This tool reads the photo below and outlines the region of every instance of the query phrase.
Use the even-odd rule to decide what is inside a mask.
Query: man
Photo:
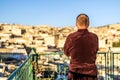
[[[87,29],[89,25],[89,17],[85,14],[81,14],[77,16],[76,21],[76,26],[78,30],[76,32],[69,34],[65,42],[64,47],[64,54],[69,57],[70,57],[70,64],[69,69],[68,80],[97,80],[97,68],[95,64],[96,58],[96,54],[98,50],[98,39],[97,35],[88,31]]]

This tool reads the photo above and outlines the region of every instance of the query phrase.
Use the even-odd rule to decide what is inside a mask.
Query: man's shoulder
[[[68,37],[74,37],[76,34],[76,32],[73,32],[69,34]]]
[[[94,32],[89,32],[90,35],[98,38],[97,34],[93,33]]]

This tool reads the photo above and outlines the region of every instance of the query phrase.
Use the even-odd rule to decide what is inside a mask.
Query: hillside
[[[54,47],[60,50],[62,50],[65,40],[68,34],[74,32],[75,30],[75,28],[70,26],[61,28],[54,27],[46,25],[28,26],[24,25],[12,24],[0,24],[0,42],[1,46],[0,47],[3,48],[18,48],[18,45],[22,47],[24,47],[24,44],[26,47],[30,47],[35,48],[38,53],[41,52],[45,52],[43,51],[48,50],[49,47]],[[100,50],[106,50],[106,48],[111,47],[113,47],[113,43],[115,42],[119,42],[120,40],[120,24],[110,24],[112,25],[98,26],[100,27],[89,28],[89,32],[90,31],[97,34],[99,38],[99,46]]]

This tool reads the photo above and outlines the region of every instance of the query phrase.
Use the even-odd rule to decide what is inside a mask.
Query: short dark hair
[[[87,15],[83,13],[81,14],[79,14],[76,18],[76,22],[80,25],[90,26],[89,25],[89,19],[88,15]]]

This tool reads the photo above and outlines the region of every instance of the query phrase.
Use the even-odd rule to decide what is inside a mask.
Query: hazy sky
[[[120,23],[120,0],[0,0],[0,23],[10,23],[28,25],[48,25],[56,27],[56,26],[60,27],[69,26],[75,26],[75,20],[77,15],[81,13],[86,13],[90,18],[90,26],[94,27],[96,26],[100,26],[110,24]]]

